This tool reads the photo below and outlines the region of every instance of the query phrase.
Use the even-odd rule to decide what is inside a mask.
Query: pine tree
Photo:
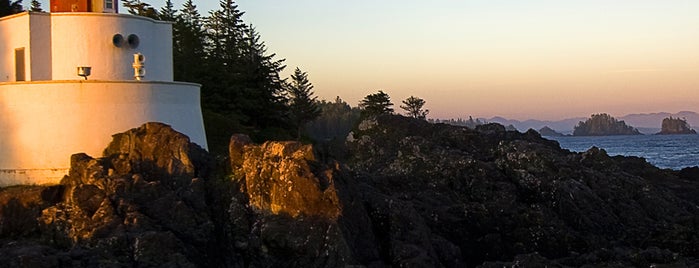
[[[390,101],[389,95],[380,90],[378,93],[368,95],[360,102],[359,107],[362,111],[362,116],[377,116],[383,114],[392,114],[394,110],[390,107],[394,105]]]
[[[422,109],[425,103],[423,99],[417,97],[412,96],[401,102],[405,105],[401,105],[400,108],[404,109],[409,117],[420,119],[425,119],[430,110],[424,110]]]
[[[291,82],[287,90],[289,97],[289,103],[290,117],[297,129],[297,138],[300,139],[302,130],[306,124],[319,116],[321,112],[317,102],[317,97],[313,96],[313,85],[308,79],[308,74],[297,67],[291,77]]]
[[[44,12],[44,11],[41,6],[41,3],[37,0],[32,0],[30,4],[29,11],[38,12]]]
[[[241,55],[241,46],[246,26],[242,20],[243,12],[239,11],[237,6],[233,0],[224,0],[220,2],[220,9],[215,11],[210,12],[209,16],[206,20],[205,25],[210,43],[210,51],[212,58],[219,62],[222,67],[228,70],[235,67],[234,65]]]
[[[203,27],[203,20],[192,0],[187,0],[179,13],[175,13],[175,22],[173,26],[173,52],[174,74],[175,80],[201,83],[206,86],[207,84],[205,74],[207,66],[206,62],[205,31]]]
[[[128,12],[133,15],[137,15],[151,18],[158,19],[158,13],[151,5],[146,3],[139,0],[122,0],[123,7],[126,7]]]
[[[18,0],[13,2],[9,0],[0,0],[0,17],[1,17],[14,14],[19,13],[23,11],[22,2],[22,0]]]
[[[250,124],[264,128],[270,126],[279,126],[288,127],[287,113],[287,99],[284,95],[284,86],[286,81],[280,77],[280,74],[286,67],[283,63],[285,59],[275,60],[276,53],[268,54],[266,47],[259,34],[253,26],[249,26],[244,29],[243,41],[240,46],[242,54],[238,66],[242,68],[242,72],[239,72],[242,97],[237,103],[242,106],[244,114],[248,116],[253,115],[250,121],[249,119]]]
[[[235,104],[242,98],[241,77],[244,67],[240,65],[242,40],[245,26],[242,21],[242,13],[232,1],[220,1],[220,10],[211,11],[205,20],[204,25],[207,43],[208,65],[207,79],[211,82],[202,92],[203,107],[228,115],[236,114],[246,121],[251,119],[243,115],[244,108]]]
[[[258,128],[285,126],[288,122],[286,118],[286,99],[283,94],[285,80],[281,79],[279,74],[285,67],[282,60],[274,60],[275,54],[268,54],[264,43],[254,28],[243,23],[242,18],[243,12],[239,11],[234,1],[230,0],[220,1],[220,10],[211,12],[205,23],[209,48],[209,69],[211,84],[202,95],[204,101],[203,105],[217,111],[236,116],[245,124]]]
[[[177,15],[177,10],[175,9],[173,4],[171,0],[166,0],[165,5],[159,10],[158,14],[158,18],[159,20],[166,21],[175,22]]]

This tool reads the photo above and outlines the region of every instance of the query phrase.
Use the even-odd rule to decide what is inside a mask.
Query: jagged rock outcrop
[[[230,144],[231,165],[237,180],[246,186],[244,190],[248,195],[250,205],[257,210],[270,212],[274,214],[285,214],[292,217],[305,216],[316,216],[326,219],[337,219],[341,214],[341,209],[333,180],[333,169],[313,171],[317,168],[311,166],[315,162],[315,156],[312,145],[305,145],[299,142],[267,142],[261,145],[252,145],[248,138],[234,135]]]
[[[232,180],[239,186],[242,196],[237,200],[247,200],[243,205],[251,207],[254,223],[247,223],[251,228],[248,233],[253,234],[255,243],[262,249],[244,248],[256,256],[255,266],[338,267],[350,264],[370,263],[378,259],[378,254],[371,245],[376,244],[369,235],[368,219],[356,196],[357,190],[347,172],[338,162],[328,163],[319,162],[312,146],[296,142],[267,142],[261,145],[253,144],[246,135],[234,135],[231,139],[229,150],[231,167],[234,174]],[[244,222],[238,213],[231,222]]]
[[[215,246],[214,223],[210,215],[206,200],[206,189],[204,180],[210,167],[210,161],[205,151],[189,141],[187,137],[160,123],[148,123],[141,127],[114,136],[114,140],[105,151],[104,157],[96,159],[84,154],[72,155],[70,173],[62,181],[60,186],[43,188],[39,196],[51,206],[39,202],[37,207],[43,210],[34,214],[33,224],[39,229],[30,233],[18,242],[5,244],[0,249],[0,260],[9,267],[142,266],[173,266],[186,267],[218,265],[209,249]],[[6,220],[12,216],[3,211],[1,219]],[[37,196],[31,191],[24,191],[27,196]]]

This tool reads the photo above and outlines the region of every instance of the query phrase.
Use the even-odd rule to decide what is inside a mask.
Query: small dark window
[[[124,41],[124,37],[120,34],[115,34],[113,37],[113,42],[114,46],[119,47],[121,47],[123,45]]]
[[[19,49],[15,49],[15,65],[16,81],[24,81],[26,80],[25,75],[25,49],[23,48],[17,48]]]
[[[130,34],[128,37],[127,41],[130,47],[135,49],[136,48],[139,46],[140,41],[138,36],[134,34]]]

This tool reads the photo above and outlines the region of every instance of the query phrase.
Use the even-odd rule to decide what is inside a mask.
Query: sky
[[[594,113],[607,113],[618,116],[634,113],[699,111],[699,1],[693,0],[566,0],[437,0],[433,1],[395,0],[293,0],[238,0],[237,5],[245,13],[243,20],[257,28],[270,51],[286,61],[285,78],[297,67],[307,72],[319,99],[334,100],[337,95],[355,107],[363,97],[381,90],[389,94],[399,113],[401,101],[410,96],[423,98],[432,118],[484,117],[501,116],[519,120],[532,118],[548,120],[588,116]],[[219,7],[216,0],[194,0],[203,15]],[[159,8],[164,0],[147,2]],[[183,0],[175,0],[175,6],[180,7]]]

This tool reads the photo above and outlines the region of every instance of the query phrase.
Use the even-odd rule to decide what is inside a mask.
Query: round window
[[[134,34],[130,34],[128,37],[127,41],[130,47],[135,49],[136,48],[139,46],[140,40],[138,36]]]
[[[114,46],[117,47],[122,47],[122,46],[124,42],[124,37],[120,34],[115,34],[113,37],[112,41]]]

